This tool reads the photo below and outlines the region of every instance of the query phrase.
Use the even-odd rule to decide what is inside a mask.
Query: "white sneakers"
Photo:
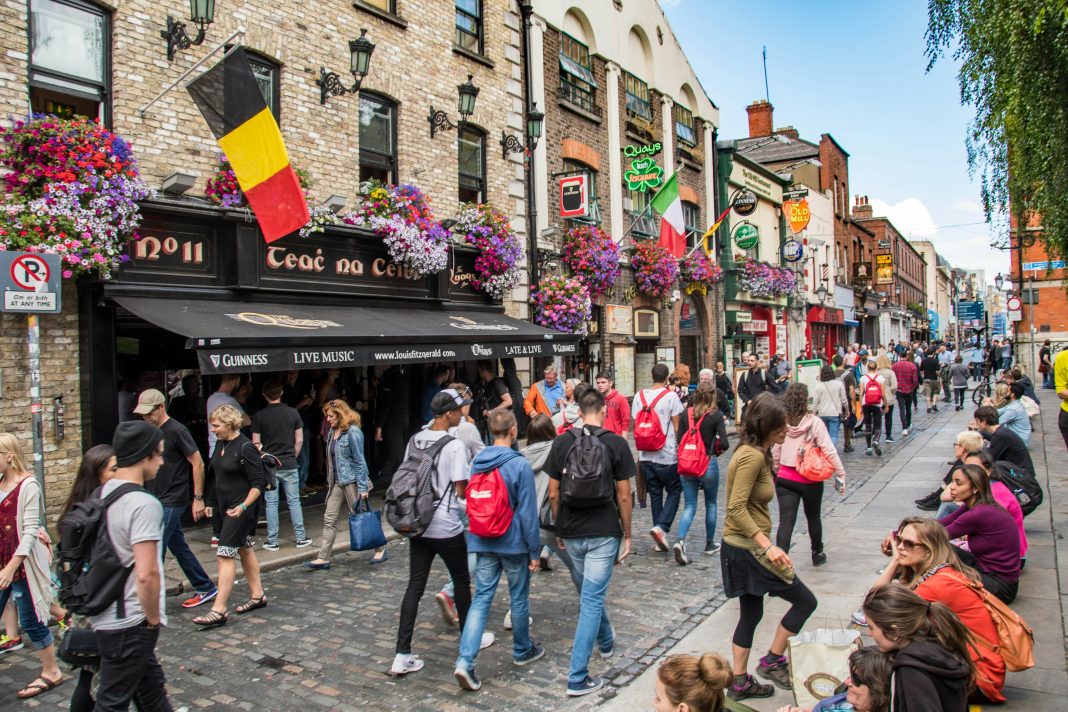
[[[424,666],[424,662],[417,656],[410,654],[403,654],[396,654],[392,665],[389,674],[397,677],[421,670]]]
[[[482,636],[480,644],[480,650],[483,650],[493,645],[495,641],[495,635],[491,632],[485,632]]]
[[[509,609],[506,613],[503,624],[503,628],[506,630],[512,630],[512,623],[511,612]],[[528,625],[530,625],[534,622],[531,615],[528,620]]]

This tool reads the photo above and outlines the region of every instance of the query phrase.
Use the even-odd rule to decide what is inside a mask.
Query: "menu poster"
[[[770,348],[770,338],[767,336],[757,336],[755,340],[755,349],[762,359],[766,361],[770,360],[771,353]]]
[[[675,369],[675,347],[665,347],[667,348],[658,347],[656,353],[656,358],[658,362],[663,363],[672,371]]]
[[[656,354],[652,352],[636,354],[634,360],[635,365],[636,389],[643,388],[651,384],[651,372],[653,367],[656,363]]]
[[[613,345],[614,382],[616,390],[627,397],[633,396],[635,391],[634,352],[634,347],[627,345]]]

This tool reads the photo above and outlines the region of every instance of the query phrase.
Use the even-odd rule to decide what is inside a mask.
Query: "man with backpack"
[[[496,589],[502,573],[508,578],[513,644],[513,663],[518,666],[530,664],[544,656],[545,648],[531,641],[529,634],[529,590],[531,573],[538,571],[541,546],[537,498],[533,471],[527,460],[511,447],[519,436],[516,420],[511,410],[500,408],[490,412],[487,421],[494,443],[476,456],[471,467],[471,478],[466,489],[467,512],[469,520],[468,548],[476,554],[475,592],[463,630],[454,674],[461,688],[473,691],[480,689],[481,682],[475,672],[475,663]]]
[[[652,387],[641,390],[632,400],[635,445],[639,453],[640,468],[650,497],[653,523],[650,533],[658,551],[669,552],[667,537],[678,509],[682,488],[677,466],[677,436],[680,415],[684,412],[683,405],[673,390],[667,386],[669,371],[665,364],[658,363],[651,369]]]
[[[740,376],[737,392],[742,404],[742,411],[743,417],[747,403],[761,393],[768,391],[773,393],[777,392],[774,379],[768,373],[766,369],[760,367],[760,362],[756,354],[749,354],[747,358],[748,370]]]
[[[103,526],[97,532],[97,541],[105,535],[113,558],[96,560],[95,569],[115,572],[104,580],[93,580],[91,588],[114,590],[117,595],[113,602],[89,618],[100,652],[99,681],[95,710],[106,712],[127,709],[135,697],[140,709],[169,712],[172,708],[166,695],[164,673],[154,651],[161,630],[167,624],[164,602],[161,535],[163,530],[164,510],[159,500],[144,490],[144,484],[154,478],[163,463],[164,434],[158,427],[146,421],[128,421],[117,425],[112,442],[117,468],[113,478],[103,485],[94,496],[104,499]],[[123,579],[125,583],[117,589],[116,582]],[[97,596],[97,604],[106,603]],[[122,492],[108,499],[121,488]]]
[[[890,402],[888,388],[885,380],[878,374],[875,359],[869,359],[867,365],[867,373],[860,378],[859,390],[862,403],[862,409],[865,425],[865,436],[867,444],[866,455],[871,456],[874,448],[876,455],[881,456],[880,440],[884,413],[888,411]]]
[[[856,400],[856,381],[853,375],[852,368],[846,366],[842,356],[837,355],[832,359],[835,370],[835,377],[843,383],[846,391],[848,404],[848,412],[843,414],[842,425],[844,436],[844,445],[843,452],[848,453],[855,451],[851,443],[854,434],[853,429],[855,422],[854,411]]]

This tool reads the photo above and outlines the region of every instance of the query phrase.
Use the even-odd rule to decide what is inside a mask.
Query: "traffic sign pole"
[[[37,314],[29,314],[27,318],[28,328],[28,343],[29,366],[31,423],[33,443],[34,472],[43,497],[45,489],[44,474],[44,453],[41,390],[40,355],[40,333],[39,318]]]

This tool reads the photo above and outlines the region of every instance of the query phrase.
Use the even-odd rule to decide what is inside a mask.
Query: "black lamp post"
[[[469,74],[467,82],[458,86],[458,103],[457,107],[461,126],[474,113],[477,96],[481,90],[472,83],[473,75]],[[431,131],[431,135],[433,139],[438,131],[446,131],[456,128],[444,110],[436,110],[431,104],[428,119]]]
[[[1004,284],[1004,278],[999,272],[994,279],[995,286],[998,291],[1001,291]]]
[[[542,134],[544,114],[537,110],[536,103],[533,109],[527,114],[526,121],[527,147],[523,145],[518,136],[502,131],[501,145],[502,149],[502,157],[507,158],[508,153],[518,153],[526,151],[532,155]]]
[[[195,37],[190,37],[186,28],[186,23],[180,21],[169,15],[167,17],[167,29],[160,32],[161,37],[167,41],[167,59],[172,62],[177,49],[183,50],[195,45],[201,45],[205,39],[207,25],[213,24],[215,4],[214,0],[190,0],[190,15],[189,20],[197,27],[198,31]]]
[[[328,96],[338,96],[351,93],[355,94],[359,92],[362,82],[368,73],[371,56],[375,48],[374,43],[366,37],[367,30],[361,27],[361,34],[359,38],[349,42],[350,56],[350,72],[355,76],[355,81],[351,88],[345,87],[336,72],[330,71],[321,66],[320,71],[320,76],[316,83],[321,88],[321,104],[325,105]]]

